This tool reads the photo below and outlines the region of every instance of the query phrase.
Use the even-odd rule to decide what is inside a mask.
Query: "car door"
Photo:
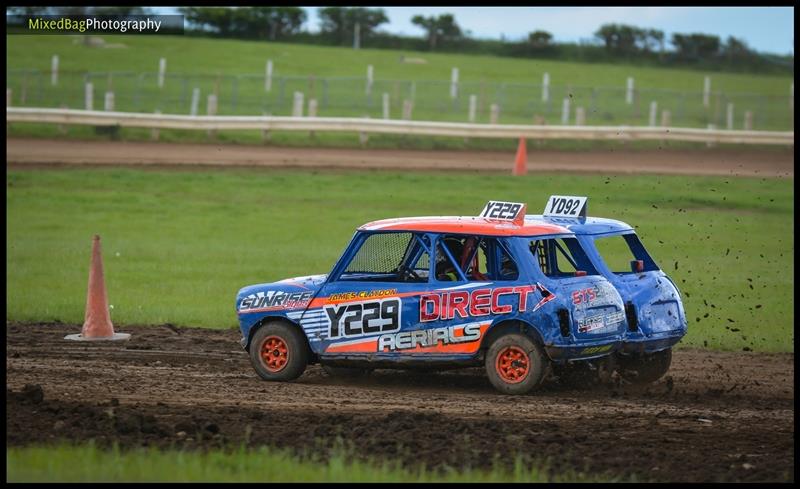
[[[309,308],[302,320],[304,325],[313,324],[316,329],[306,330],[311,342],[319,342],[314,349],[325,359],[395,357],[399,351],[388,347],[397,334],[414,329],[418,326],[420,296],[430,290],[430,235],[407,232],[381,232],[363,233],[355,239],[346,257],[317,295],[314,308]]]

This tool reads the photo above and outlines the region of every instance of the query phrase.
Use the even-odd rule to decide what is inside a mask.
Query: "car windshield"
[[[430,258],[425,237],[409,232],[372,233],[361,240],[359,248],[341,274],[338,280],[349,281],[411,282],[427,282],[430,268]]]

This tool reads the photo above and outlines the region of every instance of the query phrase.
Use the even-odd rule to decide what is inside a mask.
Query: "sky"
[[[385,11],[391,22],[381,25],[381,30],[396,34],[415,36],[423,36],[423,30],[411,23],[410,19],[417,14],[428,16],[451,12],[463,31],[471,31],[470,36],[481,38],[515,40],[526,38],[528,33],[535,30],[544,30],[553,34],[555,42],[578,42],[592,39],[595,31],[604,23],[622,23],[644,28],[652,28],[664,31],[668,41],[673,33],[700,33],[718,35],[723,41],[730,35],[744,40],[752,50],[784,55],[794,53],[794,7],[453,7],[446,7],[378,7]],[[304,29],[314,32],[319,30],[318,7],[302,7],[309,13]]]

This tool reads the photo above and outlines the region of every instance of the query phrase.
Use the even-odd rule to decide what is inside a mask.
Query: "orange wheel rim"
[[[496,358],[496,370],[501,379],[505,382],[514,384],[521,382],[527,378],[531,365],[529,356],[524,350],[516,346],[509,346],[500,351]]]
[[[289,351],[285,341],[281,338],[277,336],[269,336],[262,342],[260,350],[260,356],[263,363],[267,370],[271,372],[277,372],[282,370],[287,365],[289,357]]]

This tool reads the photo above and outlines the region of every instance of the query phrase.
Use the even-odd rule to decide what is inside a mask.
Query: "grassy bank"
[[[712,95],[705,105],[702,95],[705,75],[703,71],[543,60],[334,47],[174,36],[105,36],[103,45],[86,45],[80,36],[7,35],[7,88],[12,89],[12,105],[84,108],[85,82],[93,83],[93,108],[103,109],[106,90],[115,92],[115,110],[189,114],[194,88],[199,92],[199,113],[206,113],[208,94],[217,94],[219,115],[292,114],[293,92],[302,92],[307,100],[318,100],[318,116],[383,117],[382,94],[390,98],[390,118],[400,118],[405,99],[413,102],[413,119],[468,122],[469,95],[476,96],[476,122],[489,123],[491,104],[499,106],[499,123],[532,124],[541,117],[547,125],[561,124],[562,100],[570,100],[569,125],[575,122],[577,107],[584,107],[587,125],[648,125],[650,102],[657,102],[659,122],[663,109],[671,112],[672,126],[707,128],[708,123],[725,128],[727,103],[734,103],[734,128],[742,129],[745,111],[752,111],[754,130],[788,130],[794,127],[789,100],[791,76],[723,73],[712,74]],[[458,98],[450,98],[451,68],[459,67]],[[264,77],[266,59],[274,61],[273,84],[267,92]],[[636,99],[627,104],[625,90],[627,77],[635,77]],[[59,55],[59,77],[56,85],[51,85],[50,70],[52,55]],[[158,84],[157,71],[161,57],[168,59],[164,86]],[[540,85],[545,72],[550,74],[549,100],[544,102]],[[374,66],[374,84],[366,91],[366,74],[368,65]]]

